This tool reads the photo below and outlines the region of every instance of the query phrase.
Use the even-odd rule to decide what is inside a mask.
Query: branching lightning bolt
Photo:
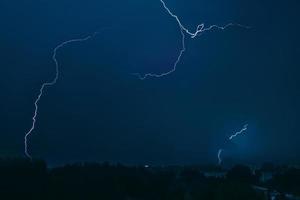
[[[230,141],[234,139],[236,137],[242,134],[246,131],[247,131],[248,127],[248,124],[245,124],[241,130],[237,132],[236,132],[228,137],[229,142]],[[221,155],[224,150],[223,149],[219,149],[218,152],[218,160],[219,166],[222,162],[222,160]]]
[[[160,74],[151,73],[147,73],[143,75],[139,73],[134,73],[132,74],[137,76],[142,80],[146,79],[148,77],[153,77],[158,78],[169,75],[175,71],[176,71],[177,66],[180,61],[182,56],[186,50],[185,42],[186,36],[186,34],[192,38],[193,39],[199,35],[203,34],[205,32],[210,31],[214,29],[224,30],[229,27],[232,26],[237,26],[243,28],[249,29],[251,27],[235,23],[230,23],[224,26],[214,25],[212,25],[206,28],[205,27],[204,23],[197,25],[195,32],[193,32],[186,28],[181,22],[178,16],[173,13],[167,6],[165,2],[162,0],[159,1],[161,2],[163,7],[170,16],[174,18],[177,22],[181,32],[182,38],[181,43],[182,41],[182,46],[178,56],[170,71],[165,72]]]
[[[67,45],[71,43],[82,42],[86,41],[90,39],[95,36],[99,32],[95,32],[95,33],[84,38],[74,39],[73,39],[63,42],[57,46],[53,49],[52,60],[54,61],[55,65],[55,75],[52,81],[46,82],[44,82],[40,88],[39,93],[34,103],[35,108],[34,113],[32,119],[32,125],[29,131],[25,134],[24,141],[24,150],[25,154],[28,158],[32,159],[32,157],[29,152],[28,149],[28,141],[30,136],[33,132],[36,126],[37,119],[38,115],[39,107],[39,103],[44,94],[44,93],[46,90],[48,88],[55,85],[57,82],[58,81],[60,72],[59,71],[59,64],[57,58],[56,58],[58,50]]]
[[[161,3],[166,12],[177,21],[182,36],[181,40],[182,46],[179,53],[177,58],[172,67],[169,71],[159,74],[149,73],[142,75],[139,73],[132,74],[138,76],[142,81],[148,77],[154,77],[158,78],[161,77],[166,76],[176,71],[177,66],[180,61],[182,56],[186,50],[185,42],[186,40],[186,35],[192,38],[192,39],[208,31],[215,29],[223,30],[231,26],[236,26],[244,28],[251,28],[240,24],[230,23],[224,26],[212,25],[206,28],[204,24],[199,24],[194,32],[191,31],[184,26],[181,22],[178,16],[173,13],[167,6],[163,0],[160,0]],[[37,97],[34,103],[35,108],[34,113],[32,119],[32,123],[31,127],[27,133],[25,134],[24,141],[25,154],[28,158],[32,158],[28,150],[28,142],[29,138],[35,129],[38,115],[39,107],[39,103],[45,92],[48,87],[54,86],[57,82],[59,78],[59,65],[58,61],[56,57],[58,50],[67,45],[71,43],[79,42],[83,42],[88,40],[95,36],[98,32],[95,33],[84,38],[74,39],[69,40],[62,43],[57,46],[53,49],[52,60],[54,60],[56,73],[52,81],[44,82],[41,86]],[[221,154],[222,150],[220,153]]]

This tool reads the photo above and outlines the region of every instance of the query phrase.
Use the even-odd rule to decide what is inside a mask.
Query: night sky
[[[76,1],[66,0],[29,0],[25,1],[9,0],[0,0],[0,75],[0,156],[5,157],[24,156],[24,135],[30,128],[35,102],[41,83],[53,79],[55,66],[51,58],[53,49],[62,42],[70,39],[84,37],[96,31],[101,32],[96,37],[86,42],[70,44],[59,50],[57,57],[59,61],[61,73],[57,84],[48,90],[41,100],[37,126],[30,139],[30,152],[34,158],[43,158],[51,164],[58,164],[79,161],[108,161],[132,164],[172,164],[217,163],[217,152],[219,148],[225,148],[224,157],[234,162],[257,163],[266,161],[290,163],[300,163],[300,135],[298,130],[300,106],[299,79],[300,32],[299,14],[300,4],[298,0],[279,1],[275,0],[172,0],[165,1],[169,8],[179,16],[185,26],[193,30],[199,23],[224,25],[233,22],[251,26],[251,30],[232,26],[224,31],[212,31],[194,39],[187,38],[186,43],[187,50],[183,56],[175,72],[163,78],[148,78],[142,81],[130,74],[135,72],[146,73],[150,72],[159,73],[170,70],[181,48],[181,34],[177,23],[163,8],[159,0],[144,1],[132,0],[122,1],[100,0]],[[229,143],[227,137],[242,128],[245,124],[249,124],[247,132]]]

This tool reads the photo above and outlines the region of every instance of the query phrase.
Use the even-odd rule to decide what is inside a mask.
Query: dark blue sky
[[[79,160],[101,161],[106,160],[130,163],[153,164],[217,162],[216,157],[217,150],[225,145],[227,136],[241,128],[246,123],[250,124],[247,134],[238,138],[228,146],[226,156],[232,160],[247,162],[276,161],[293,163],[300,161],[300,135],[298,131],[300,105],[299,82],[299,13],[300,3],[295,0],[286,1],[256,0],[246,1],[230,0],[226,1],[208,0],[165,0],[170,9],[179,16],[186,27],[193,29],[199,23],[223,25],[231,21],[251,26],[251,30],[236,28],[228,28],[225,32],[215,31],[186,41],[187,50],[179,64],[176,72],[167,77],[142,81],[129,74],[133,72],[162,72],[170,70],[181,46],[181,37],[178,25],[164,10],[159,1],[119,1],[100,0],[80,1],[60,0],[54,1],[38,0],[32,1],[1,0],[0,5],[0,49],[1,53],[0,66],[0,100],[0,156],[23,156],[23,136],[30,127],[34,100],[43,81],[51,79],[54,75],[54,64],[51,59],[53,47],[66,40],[81,37],[103,28],[109,28],[93,39],[83,43],[71,44],[60,50],[57,57],[61,66],[61,75],[57,85],[48,90],[40,103],[39,120],[35,131],[30,139],[30,151],[34,157],[43,158],[53,163],[62,163]]]

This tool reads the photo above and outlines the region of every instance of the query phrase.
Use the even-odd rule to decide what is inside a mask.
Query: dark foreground
[[[80,164],[68,165],[61,167],[49,169],[43,161],[31,161],[19,159],[6,159],[0,161],[0,199],[7,200],[21,199],[24,200],[66,200],[70,199],[81,200],[97,199],[102,200],[254,200],[289,199],[297,199],[296,196],[300,196],[300,170],[296,167],[290,167],[286,166],[276,167],[270,164],[266,164],[259,169],[251,169],[246,166],[238,165],[226,170],[213,166],[196,166],[182,167],[178,166],[168,167],[128,167],[120,165],[98,164]]]

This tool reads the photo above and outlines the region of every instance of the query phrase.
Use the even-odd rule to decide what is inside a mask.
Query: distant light
[[[148,168],[149,168],[149,165],[146,165],[143,167]]]

